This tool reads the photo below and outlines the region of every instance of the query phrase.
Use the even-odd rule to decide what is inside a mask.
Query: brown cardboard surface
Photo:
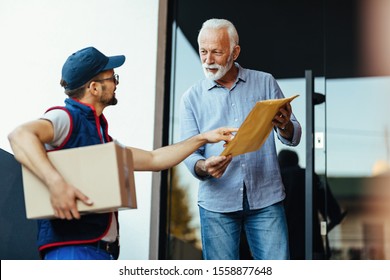
[[[137,208],[133,161],[131,150],[130,150],[116,142],[109,143],[77,148],[48,152],[48,157],[55,167],[60,172],[67,182],[73,185],[90,198],[95,203],[91,206],[87,206],[78,200],[78,209],[81,214],[92,212],[107,212],[125,209],[132,209]],[[26,208],[26,215],[28,219],[45,218],[54,218],[54,213],[50,201],[49,191],[45,185],[33,174],[26,168],[22,165],[23,185]]]
[[[281,107],[290,102],[300,95],[296,95],[288,98],[278,99],[273,99],[258,101],[246,118],[240,127],[233,140],[229,142],[224,150],[221,154],[221,156],[232,155],[233,157],[242,154],[255,151],[261,148],[269,135],[273,127],[272,121],[275,115]]]

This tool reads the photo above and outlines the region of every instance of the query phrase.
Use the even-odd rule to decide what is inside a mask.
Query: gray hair
[[[235,46],[239,44],[239,37],[236,29],[234,25],[229,21],[225,19],[218,19],[214,18],[208,20],[204,22],[200,31],[199,30],[198,38],[198,42],[199,44],[199,39],[202,32],[207,29],[215,29],[213,30],[222,29],[226,29],[228,33],[230,41],[230,50],[232,51]]]

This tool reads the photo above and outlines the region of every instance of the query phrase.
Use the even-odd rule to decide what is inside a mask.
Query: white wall
[[[0,148],[11,152],[6,135],[19,124],[38,118],[49,106],[62,105],[66,96],[59,84],[62,66],[67,57],[75,51],[88,46],[94,46],[107,55],[125,54],[126,63],[115,71],[120,75],[120,83],[117,90],[118,106],[107,108],[104,113],[110,124],[110,134],[124,144],[149,150],[153,149],[157,39],[158,0],[55,0],[0,0],[0,59],[1,63],[0,72],[1,91],[0,112]],[[151,172],[136,173],[136,181],[139,210],[120,211],[121,259],[149,259],[149,239],[151,196]]]

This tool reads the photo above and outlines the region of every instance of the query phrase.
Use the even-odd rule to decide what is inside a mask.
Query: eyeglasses
[[[113,80],[116,85],[120,84],[119,83],[119,76],[118,74],[114,74],[114,75],[108,78],[101,79],[95,80],[93,81],[99,82],[107,80]]]

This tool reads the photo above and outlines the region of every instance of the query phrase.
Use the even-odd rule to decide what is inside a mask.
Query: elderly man
[[[239,259],[240,232],[244,231],[254,259],[289,259],[287,227],[282,201],[286,197],[279,169],[274,137],[274,132],[283,144],[294,146],[299,144],[302,128],[292,113],[290,103],[279,109],[272,122],[275,127],[260,150],[232,158],[231,156],[219,156],[223,149],[222,145],[205,145],[186,159],[185,163],[192,174],[200,180],[198,202],[200,214],[203,255],[205,259]],[[240,53],[239,39],[237,31],[231,22],[223,19],[211,19],[204,22],[198,36],[199,53],[206,79],[198,82],[188,89],[182,97],[181,110],[181,134],[183,139],[193,136],[202,131],[212,129],[224,124],[239,127],[256,103],[261,100],[285,98],[273,76],[264,72],[246,69],[235,62]]]

